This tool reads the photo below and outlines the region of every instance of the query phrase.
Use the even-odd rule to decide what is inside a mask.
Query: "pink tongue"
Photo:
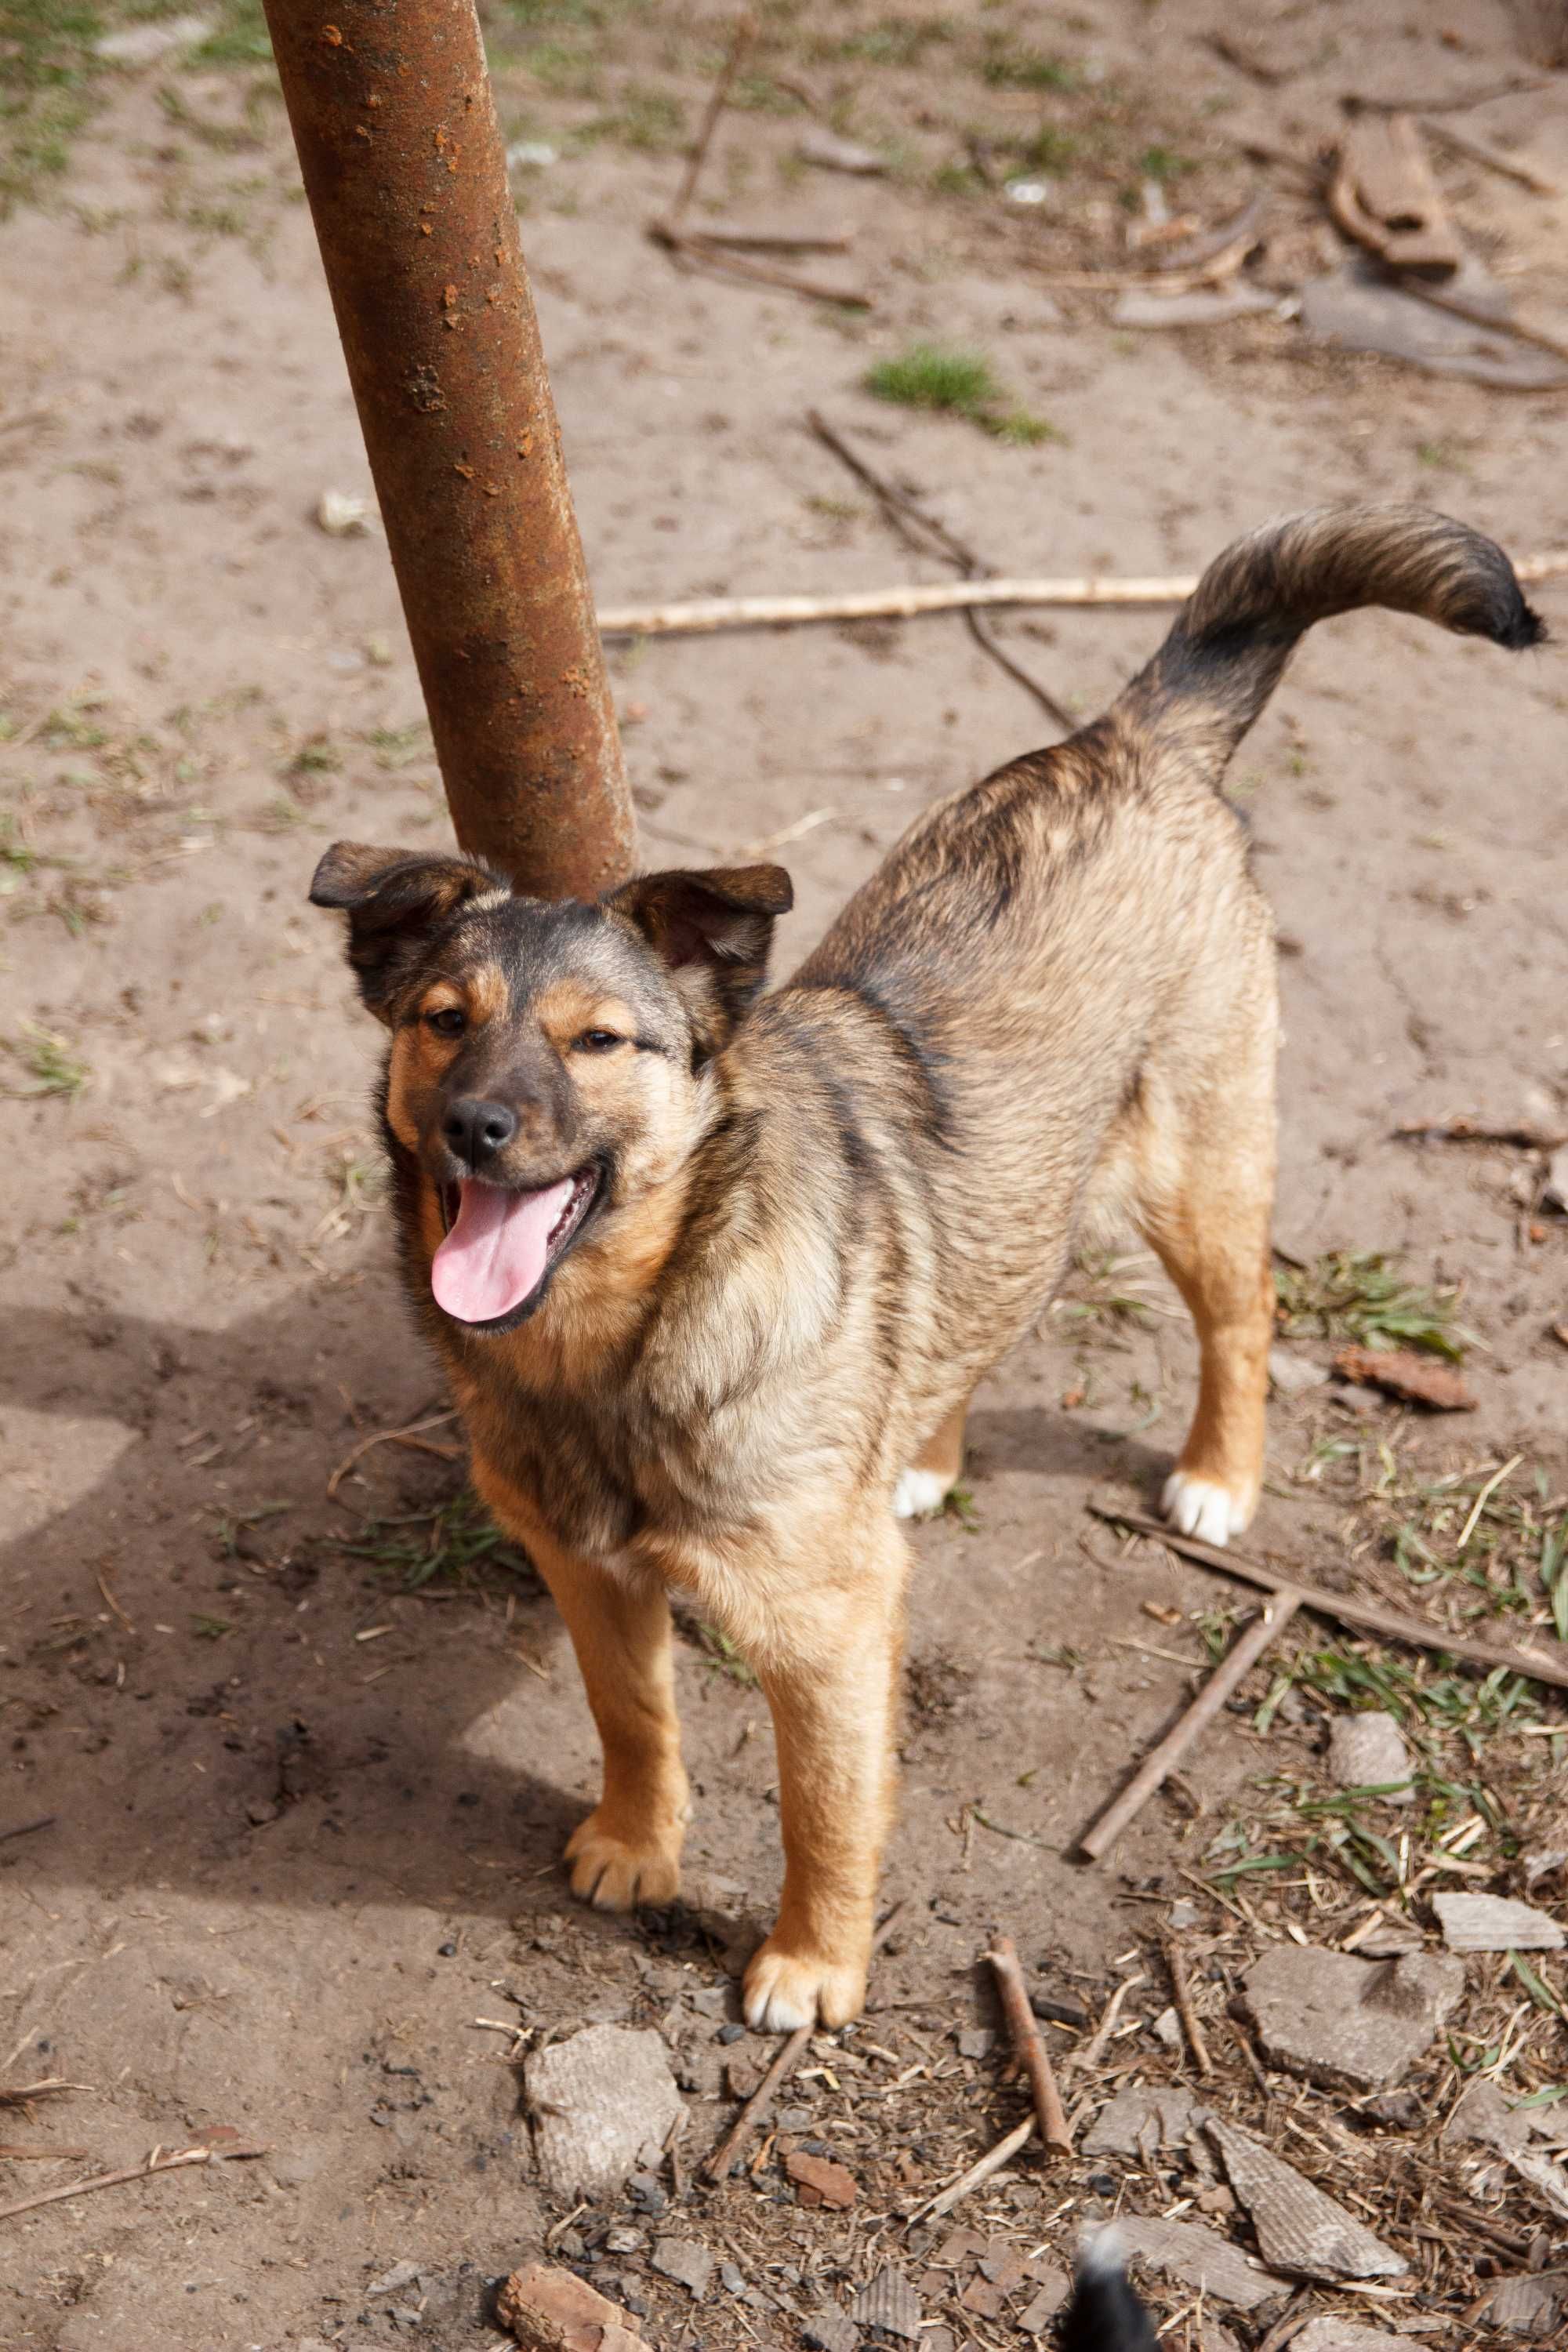
[[[435,1299],[447,1313],[464,1322],[485,1322],[511,1312],[535,1291],[546,1271],[548,1237],[560,1220],[573,1193],[572,1178],[539,1191],[522,1193],[471,1180],[463,1181],[458,1216],[434,1255],[431,1278]]]

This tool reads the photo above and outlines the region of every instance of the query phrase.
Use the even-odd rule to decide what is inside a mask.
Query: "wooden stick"
[[[795,625],[878,618],[910,619],[936,614],[985,607],[1151,607],[1181,604],[1194,592],[1197,575],[1141,577],[1007,577],[932,583],[911,583],[890,588],[825,595],[797,594],[706,599],[682,603],[607,608],[599,614],[599,628],[605,636],[705,635],[731,629]],[[1526,585],[1568,575],[1568,551],[1552,551],[1518,562],[1515,575]]]
[[[1037,2129],[1037,2116],[1031,2116],[1011,2131],[955,2181],[931,2200],[918,2207],[910,2217],[910,2223],[922,2220],[933,2221],[942,2218],[974,2189],[998,2171],[1024,2147]]]
[[[0,1843],[35,1833],[54,1825],[58,1817],[51,1815],[39,1818],[0,1831]]]
[[[1145,1761],[1126,1788],[1079,1842],[1079,1852],[1097,1861],[1118,1838],[1150,1796],[1157,1790],[1191,1743],[1215,1717],[1254,1664],[1271,1644],[1299,1606],[1301,1595],[1281,1586],[1232,1647],[1197,1696]]]
[[[1029,2077],[1040,2134],[1047,2146],[1065,2155],[1072,2154],[1072,2144],[1049,2058],[1033,2015],[1014,1938],[998,1935],[986,1955],[994,1975],[1014,2054]]]
[[[1194,2002],[1184,1954],[1178,1939],[1173,1933],[1167,1933],[1161,1939],[1171,1979],[1175,2007],[1200,2076],[1207,2079],[1212,2074],[1212,2061]]]
[[[750,13],[743,10],[737,18],[726,59],[709,99],[700,130],[668,217],[671,227],[678,227],[691,202],[740,64],[755,36],[756,25]]]
[[[966,581],[993,576],[993,567],[914,498],[881,475],[862,454],[853,448],[816,409],[807,410],[807,425],[816,436],[875,497],[888,522],[920,553],[934,550],[956,567]],[[1066,734],[1074,731],[1075,722],[1061,704],[1001,646],[975,610],[964,607],[963,616],[974,643],[1026,692]]]
[[[263,2145],[241,2145],[219,2149],[201,2146],[166,2154],[156,2147],[142,2164],[47,2189],[0,2208],[0,2222],[43,2206],[82,2194],[125,2184],[157,2174],[190,2166],[255,2158],[268,2152]]]
[[[699,232],[692,233],[705,244],[748,250],[834,254],[849,252],[853,239],[848,234],[826,235],[745,229],[706,226]]]
[[[1533,168],[1519,163],[1497,147],[1461,132],[1444,123],[1429,120],[1421,125],[1426,133],[1459,154],[1535,193],[1550,196],[1561,194],[1559,184]]]
[[[648,231],[653,239],[681,257],[701,262],[721,273],[780,287],[818,300],[847,308],[868,310],[876,307],[872,296],[862,289],[830,286],[731,248],[726,243],[707,238],[700,231],[677,230],[666,222],[654,222]]]
[[[794,2070],[817,2027],[811,2024],[795,2029],[785,2041],[755,2092],[748,2098],[730,2132],[699,2168],[700,2176],[716,2184],[727,2178],[731,2165],[753,2134],[771,2103],[773,2095]],[[878,1952],[904,1907],[900,1901],[889,1912],[872,1938],[871,1956]]]
[[[1103,1522],[1156,1538],[1175,1553],[1275,1593],[1293,1592],[1300,1607],[1346,1626],[1376,1633],[1407,1645],[1465,1659],[1488,1666],[1500,1666],[1554,1687],[1568,1688],[1568,1651],[1563,1663],[1542,1653],[1445,1632],[1397,1612],[1289,1579],[1248,1557],[1177,1534],[1163,1522],[1131,1510],[1114,1509],[1089,1503],[1087,1509]]]

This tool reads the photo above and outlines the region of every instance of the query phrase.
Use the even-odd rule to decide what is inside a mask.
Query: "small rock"
[[[1451,1958],[1417,1954],[1378,1962],[1318,1948],[1282,1944],[1268,1951],[1246,1972],[1243,1983],[1259,2040],[1269,2061],[1332,2087],[1373,2092],[1394,2084],[1430,2044],[1464,1991],[1463,1964]]]
[[[639,2170],[631,2174],[626,2183],[627,2195],[637,2209],[655,2218],[662,2214],[668,2204],[667,2194],[656,2176],[650,2172]]]
[[[775,2118],[776,2128],[783,2132],[803,2132],[810,2129],[815,2118],[811,2110],[803,2106],[788,2106],[779,2110]]]
[[[1455,1952],[1562,1949],[1566,1939],[1563,1927],[1546,1913],[1519,1901],[1484,1895],[1458,1893],[1435,1895],[1432,1899],[1448,1949]]]
[[[715,2265],[715,2257],[710,2250],[696,2242],[666,2237],[656,2242],[651,2259],[653,2268],[663,2275],[686,2287],[695,2299],[700,2300],[706,2294]]]
[[[1379,1788],[1386,1802],[1404,1806],[1413,1801],[1412,1760],[1397,1718],[1384,1712],[1363,1712],[1338,1717],[1331,1725],[1328,1755],[1329,1774],[1340,1788]]]
[[[1301,2332],[1290,2339],[1291,2352],[1409,2352],[1410,2339],[1394,2336],[1383,2331],[1328,2315],[1312,2319]]]
[[[826,2304],[806,2317],[802,2326],[802,2343],[812,2352],[858,2352],[860,2341],[858,2330],[837,2306]]]
[[[1568,1145],[1556,1150],[1550,1159],[1542,1197],[1545,1205],[1560,1213],[1568,1212]]]
[[[1408,2263],[1306,2179],[1247,2135],[1215,2120],[1207,2126],[1226,2165],[1233,2189],[1251,2218],[1264,2261],[1288,2273],[1334,2282],[1349,2278],[1377,2278],[1405,2275]]]
[[[1041,2019],[1079,2030],[1086,2029],[1089,2022],[1089,2012],[1082,2003],[1070,1996],[1048,1995],[1043,1992],[1035,1992],[1030,1994],[1030,2005],[1034,2013]]]
[[[996,2038],[993,2030],[985,2028],[969,2028],[961,2032],[958,2036],[958,2048],[960,2055],[967,2059],[979,2061],[987,2057],[994,2046]]]
[[[1321,1367],[1283,1347],[1278,1346],[1270,1349],[1268,1360],[1268,1379],[1274,1390],[1282,1396],[1302,1393],[1327,1383],[1329,1375]]]
[[[737,2021],[727,2021],[719,2028],[716,2038],[721,2046],[729,2046],[745,2038],[748,2030],[743,2023]]]
[[[853,2176],[842,2165],[798,2150],[784,2158],[784,2172],[796,2184],[800,2204],[810,2208],[826,2207],[843,2211],[854,2205],[858,2191]]]
[[[363,2291],[367,2297],[378,2297],[387,2295],[413,2284],[420,2277],[419,2266],[412,2262],[405,2261],[397,2264],[367,2286]]]
[[[647,2233],[630,2224],[615,2224],[607,2231],[603,2244],[607,2254],[623,2256],[640,2252],[647,2246]]]
[[[1184,1898],[1173,1902],[1168,1916],[1168,1923],[1173,1930],[1179,1932],[1195,1927],[1199,1923],[1201,1916],[1197,1906]]]
[[[314,512],[316,524],[326,535],[338,538],[371,535],[379,520],[370,500],[363,496],[327,488],[322,491]]]
[[[1239,2309],[1251,2311],[1280,2293],[1285,2283],[1262,2269],[1232,2242],[1200,2224],[1150,2217],[1121,2216],[1116,2226],[1129,2251],[1162,2274],[1211,2300]]]
[[[133,66],[153,63],[177,50],[189,47],[207,38],[213,29],[214,20],[208,16],[185,15],[159,22],[140,24],[100,37],[92,46],[97,56],[113,63]]]
[[[1139,2156],[1163,2147],[1177,2146],[1196,2124],[1207,2121],[1209,2110],[1200,2105],[1190,2094],[1178,2089],[1142,2088],[1119,2092],[1103,2109],[1079,2144],[1084,2157],[1110,2155]]]
[[[731,1998],[728,1986],[716,1985],[693,1990],[687,1996],[689,2006],[700,2014],[712,2018],[723,2018]]]
[[[750,2098],[759,2086],[763,2077],[763,2070],[749,2055],[730,2059],[725,2068],[725,2083],[728,2095],[732,2098],[743,2101]]]
[[[541,2168],[552,2186],[563,2194],[597,2199],[615,2196],[636,2167],[659,2163],[669,2131],[685,2112],[663,2042],[655,2032],[603,2023],[587,2029],[530,2057],[523,2081]]]
[[[1542,2273],[1508,2278],[1495,2283],[1486,2303],[1473,2315],[1500,2329],[1545,2345],[1552,2341],[1560,2311],[1568,2306],[1568,2273]]]
[[[918,2344],[921,2336],[921,2306],[910,2282],[891,2264],[886,2266],[855,2296],[849,2315],[858,2326],[878,2327],[905,2341]]]
[[[840,137],[827,130],[815,126],[805,131],[796,144],[795,153],[805,163],[857,175],[880,174],[888,169],[886,159],[876,151]]]
[[[1177,2011],[1173,2006],[1168,2006],[1152,2020],[1150,2029],[1155,2038],[1166,2048],[1178,2051],[1183,2045],[1183,2032]]]
[[[530,2352],[647,2352],[638,2335],[625,2325],[626,2314],[570,2272],[536,2263],[510,2274],[499,2291],[496,2303],[497,2317]]]
[[[1036,2275],[1045,2273],[1036,2294],[1018,2316],[1017,2325],[1024,2333],[1035,2335],[1043,2334],[1066,2303],[1070,2290],[1070,2283],[1065,2271],[1050,2266],[1036,2265]]]
[[[1413,2129],[1426,2121],[1426,2110],[1423,2102],[1414,2092],[1398,2091],[1380,2095],[1368,2100],[1363,2112],[1380,2123],[1400,2129]]]
[[[722,2262],[720,2265],[720,2280],[726,2292],[735,2295],[742,2293],[746,2284],[743,2273],[731,2263]]]

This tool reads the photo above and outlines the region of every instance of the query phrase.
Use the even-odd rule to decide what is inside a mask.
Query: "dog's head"
[[[616,1224],[679,1170],[701,1126],[704,1066],[725,1045],[763,982],[774,919],[792,905],[790,877],[775,866],[642,876],[595,905],[529,898],[474,860],[338,843],[321,860],[309,894],[314,904],[348,912],[348,954],[366,1004],[392,1031],[385,1113],[395,1138],[426,1178],[446,1229],[431,1267],[436,1303],[460,1325],[494,1331],[511,1328],[538,1308],[568,1251],[609,1243]]]

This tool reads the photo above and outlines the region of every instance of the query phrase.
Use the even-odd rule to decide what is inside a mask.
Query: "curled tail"
[[[1513,651],[1542,642],[1545,626],[1525,600],[1509,559],[1492,541],[1444,515],[1407,503],[1379,503],[1321,508],[1263,526],[1230,546],[1207,568],[1155,657],[1126,689],[1115,710],[1142,732],[1152,731],[1163,749],[1195,752],[1218,772],[1264,708],[1301,635],[1316,622],[1369,604],[1412,613],[1459,634],[1484,636]]]
[[[1127,2279],[1124,2245],[1117,2231],[1110,2226],[1085,2240],[1078,2254],[1073,2297],[1062,2322],[1061,2352],[1159,2352],[1152,2321]]]

